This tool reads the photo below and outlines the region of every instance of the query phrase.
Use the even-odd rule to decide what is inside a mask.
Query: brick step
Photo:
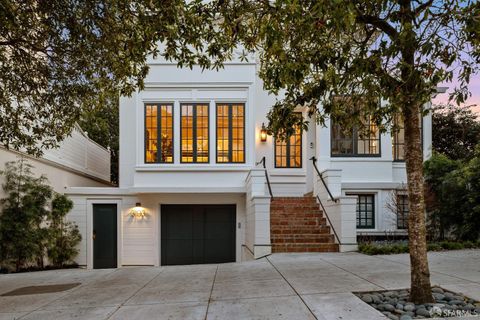
[[[309,204],[316,203],[316,199],[313,197],[293,197],[279,198],[275,197],[271,202],[271,204],[280,204],[284,205],[289,204]]]
[[[272,226],[271,229],[271,235],[278,235],[311,234],[330,234],[330,227],[328,226],[315,226],[309,227],[299,226],[301,227],[295,226]]]
[[[297,214],[279,213],[277,214],[271,214],[270,216],[271,218],[284,219],[310,219],[323,218],[323,214],[319,213],[299,213]]]
[[[271,219],[270,222],[271,226],[278,226],[276,225],[285,226],[325,226],[326,224],[326,219],[324,218],[316,218],[314,219]]]
[[[272,253],[287,252],[338,252],[339,248],[338,249],[338,244],[332,243],[313,243],[315,244],[309,243],[286,243],[282,244],[272,244]]]
[[[334,236],[330,234],[296,234],[292,235],[272,235],[271,240],[272,244],[295,243],[334,243]]]
[[[271,207],[270,205],[271,211],[275,211],[280,210],[280,211],[289,210],[298,210],[302,209],[307,210],[320,210],[320,205],[316,203],[313,203],[309,204],[295,204],[277,205],[273,205],[272,203]]]

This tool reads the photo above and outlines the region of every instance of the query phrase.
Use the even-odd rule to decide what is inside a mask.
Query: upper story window
[[[275,168],[302,168],[302,130],[298,125],[295,129],[295,132],[288,140],[284,141],[275,139]]]
[[[397,195],[397,228],[400,229],[407,229],[408,225],[408,216],[409,210],[408,195]]]
[[[245,163],[245,104],[217,104],[216,109],[216,144],[217,148],[216,161],[218,163]]]
[[[392,133],[392,149],[393,157],[394,161],[405,161],[405,136],[404,121],[401,116],[396,116],[394,119],[394,127]],[[421,133],[422,144],[423,146],[423,117],[419,114],[420,129]]]
[[[173,163],[174,158],[173,157],[174,152],[173,149],[173,104],[145,104],[145,163]]]
[[[181,163],[209,163],[209,105],[200,103],[192,104],[181,104]]]
[[[362,121],[362,125],[349,130],[344,129],[332,120],[331,127],[331,155],[335,157],[345,157],[352,156],[363,157],[380,156],[380,133],[377,126],[369,116]]]

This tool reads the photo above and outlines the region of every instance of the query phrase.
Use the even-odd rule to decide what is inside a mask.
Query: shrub
[[[359,252],[369,255],[382,255],[405,253],[409,252],[408,244],[404,242],[396,243],[389,243],[374,242],[370,243],[360,243],[358,247]],[[480,242],[470,242],[472,241],[462,242],[444,241],[440,242],[427,243],[427,250],[430,251],[455,250],[465,249],[480,248]]]
[[[0,267],[10,270],[20,271],[22,269],[35,268],[44,268],[43,262],[46,252],[53,263],[58,266],[69,263],[77,253],[75,247],[81,238],[76,226],[63,221],[65,216],[72,206],[72,202],[64,196],[56,194],[51,202],[54,191],[48,184],[48,180],[43,176],[36,178],[32,172],[32,167],[23,157],[19,161],[6,163],[5,170],[0,172],[6,178],[3,187],[7,197],[1,200],[2,210],[0,217]]]

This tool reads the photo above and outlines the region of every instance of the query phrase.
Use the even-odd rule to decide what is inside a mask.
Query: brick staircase
[[[275,198],[271,201],[270,208],[270,220],[272,251],[273,253],[278,252],[338,252],[338,244],[335,243],[333,235],[314,197],[310,196],[302,197],[283,197]]]

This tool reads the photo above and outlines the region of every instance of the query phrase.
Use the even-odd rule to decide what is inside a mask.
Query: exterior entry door
[[[95,269],[110,268],[117,268],[117,204],[93,204],[93,266]]]
[[[213,263],[234,262],[236,259],[235,253],[236,213],[236,205],[162,205],[161,210],[161,265],[168,265]]]

